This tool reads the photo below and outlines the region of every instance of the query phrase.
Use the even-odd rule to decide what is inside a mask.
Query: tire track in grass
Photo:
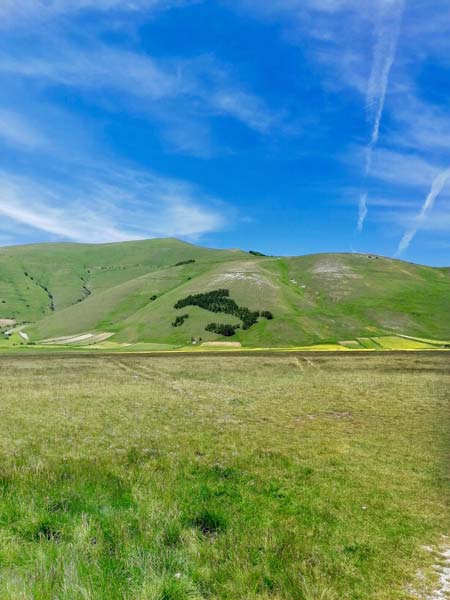
[[[172,377],[163,375],[157,371],[148,367],[142,365],[138,368],[131,367],[123,362],[119,358],[112,361],[122,370],[131,374],[136,379],[141,378],[145,380],[154,382],[155,380],[164,385],[168,386],[179,394],[183,393],[192,398],[194,395],[190,388],[197,384],[201,388],[206,388],[208,392],[213,388],[221,388],[229,392],[238,393],[242,392],[237,388],[216,383],[212,384],[195,379],[178,379],[176,380]]]
[[[142,373],[142,372],[131,367],[121,360],[116,358],[111,361],[114,364],[121,370],[131,374],[133,377],[137,378],[141,377],[151,382],[154,378],[146,374]]]
[[[322,368],[317,364],[312,361],[314,360],[309,359],[305,357],[303,357],[303,358],[309,366],[313,368],[321,370],[320,369]]]
[[[304,368],[301,362],[297,356],[294,361],[294,365],[302,371],[304,371]]]
[[[128,365],[123,361],[115,357],[112,361],[122,370],[129,373],[136,379],[140,377],[145,380],[150,381],[157,381],[163,385],[167,385],[179,393],[183,392],[191,397],[195,394],[191,392],[190,388],[197,385],[201,391],[209,392],[212,390],[220,389],[233,395],[242,395],[243,391],[241,388],[216,382],[212,383],[192,378],[178,378],[175,382],[173,376],[164,376],[157,370],[141,364],[138,368],[134,368]],[[260,399],[260,395],[256,392],[251,394],[246,389],[245,395],[255,401]],[[299,367],[303,370],[299,360]]]

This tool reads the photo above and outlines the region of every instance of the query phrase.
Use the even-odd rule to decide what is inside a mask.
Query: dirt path
[[[417,577],[418,583],[408,587],[408,591],[412,598],[423,600],[450,600],[450,540],[447,536],[443,536],[443,541],[441,547],[437,550],[431,547],[424,547],[424,549],[430,553],[433,562],[432,569],[437,578],[434,591],[425,591],[425,585],[426,579],[422,571],[418,572]]]
[[[439,584],[437,589],[430,595],[426,597],[426,600],[448,600],[450,597],[450,545],[443,549],[437,554],[437,562],[432,566],[439,578]],[[447,537],[447,545],[449,541]]]

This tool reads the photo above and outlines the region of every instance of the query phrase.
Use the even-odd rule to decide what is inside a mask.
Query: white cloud
[[[412,92],[402,94],[395,104],[393,113],[394,125],[387,135],[387,139],[391,145],[412,149],[416,151],[447,151],[449,146],[450,132],[450,116],[448,112],[439,107],[418,98]]]
[[[256,96],[231,87],[228,89],[221,89],[211,95],[210,100],[212,107],[220,113],[231,116],[245,124],[250,128],[263,133],[268,131],[276,125],[281,123],[281,115],[269,111],[262,100]]]
[[[409,198],[405,198],[401,196],[387,197],[376,197],[371,197],[371,203],[374,208],[401,209],[408,209],[406,210],[416,209],[417,205],[416,201]]]
[[[32,19],[47,19],[73,13],[78,13],[88,10],[99,12],[105,12],[114,10],[123,13],[131,13],[145,11],[167,10],[171,8],[193,3],[198,0],[2,0],[0,4],[0,26],[20,25],[24,25]]]
[[[371,177],[376,180],[391,184],[398,187],[409,188],[417,188],[420,190],[426,189],[442,167],[422,157],[417,154],[380,148],[375,152],[373,162]]]
[[[420,230],[436,234],[445,234],[447,241],[447,247],[450,247],[450,206],[445,207],[447,208],[437,209],[422,221]],[[442,245],[445,240],[441,240]],[[448,259],[448,264],[450,264],[450,259]]]
[[[373,221],[380,225],[385,233],[391,239],[400,233],[402,245],[397,244],[396,256],[402,256],[409,248],[419,232],[427,235],[427,244],[442,248],[450,246],[450,203],[441,200],[438,206],[418,220],[418,214],[421,209],[416,203],[389,201],[381,202],[380,206],[383,210],[376,210],[378,205],[374,204]]]
[[[118,111],[140,116],[156,127],[164,146],[169,151],[204,158],[227,152],[215,138],[215,125],[220,118],[228,118],[259,134],[293,135],[287,124],[287,114],[282,110],[273,109],[260,97],[247,88],[246,82],[237,80],[234,67],[219,62],[212,56],[157,58],[144,52],[137,45],[138,36],[126,38],[130,43],[126,48],[113,42],[106,43],[103,33],[118,28],[129,33],[128,21],[134,31],[156,12],[175,7],[195,4],[203,0],[15,0],[8,2],[0,0],[0,28],[2,20],[8,29],[0,46],[0,77],[6,86],[17,89],[28,87],[31,97],[44,97],[47,91],[57,88],[70,88],[106,112],[113,114]],[[78,13],[84,10],[94,10],[98,12],[88,23],[84,18],[81,29]],[[27,42],[22,44],[17,34],[26,28]]]
[[[0,233],[7,235],[5,219],[32,229],[41,231],[56,237],[81,242],[103,242],[163,236],[175,236],[195,239],[203,234],[223,228],[225,221],[219,203],[203,195],[193,186],[185,182],[163,178],[152,174],[129,170],[121,170],[114,166],[103,170],[97,169],[95,179],[85,177],[63,183],[38,180],[5,172],[0,172],[0,213],[4,218],[0,223]]]
[[[164,69],[149,57],[132,52],[106,47],[98,47],[94,50],[88,51],[68,45],[61,41],[56,46],[48,48],[40,57],[39,52],[35,51],[14,57],[9,56],[5,53],[0,54],[0,70],[8,74],[49,83],[88,89],[115,89],[128,94],[158,100],[187,92],[187,88],[190,84],[185,77],[180,77],[175,70]]]
[[[135,100],[133,106],[143,113],[151,113],[159,116],[162,120],[168,121],[170,112],[174,112],[177,121],[183,111],[187,118],[198,118],[214,115],[230,117],[239,121],[249,128],[265,134],[277,126],[282,129],[284,115],[280,112],[272,111],[261,98],[249,92],[236,82],[227,68],[210,57],[201,57],[188,60],[157,60],[145,54],[107,46],[96,45],[88,50],[66,44],[60,39],[57,44],[40,53],[33,48],[33,53],[23,52],[15,56],[0,52],[0,71],[10,76],[34,80],[42,84],[72,87],[89,93],[90,100],[97,98],[103,102],[102,94],[106,91],[119,93],[122,98]],[[161,109],[168,101],[178,102],[178,107],[171,106],[169,112]]]
[[[6,143],[30,149],[43,148],[47,146],[47,140],[42,134],[21,115],[14,111],[0,108],[0,136]]]

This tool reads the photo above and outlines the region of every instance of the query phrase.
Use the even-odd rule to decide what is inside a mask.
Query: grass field
[[[450,355],[442,353],[355,356],[344,352],[337,355],[217,356],[84,356],[0,357],[0,599],[17,599],[262,600],[387,600],[429,598],[438,585],[433,569],[434,557],[422,547],[439,548],[443,535],[450,534],[449,492],[450,474]]]

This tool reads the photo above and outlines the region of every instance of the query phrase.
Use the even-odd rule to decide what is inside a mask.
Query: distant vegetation
[[[236,330],[240,328],[240,325],[235,325],[215,323],[211,323],[206,326],[205,330],[211,332],[222,335],[226,337],[230,337],[234,335]]]
[[[267,320],[271,320],[274,318],[272,312],[270,311],[265,310],[260,313],[260,316],[267,319]]]
[[[251,250],[250,249],[249,254],[251,254],[255,256],[263,257],[267,256],[267,255],[257,251]]]
[[[230,314],[240,319],[243,322],[242,329],[247,330],[255,324],[260,316],[262,316],[268,319],[273,319],[273,314],[269,311],[264,311],[261,313],[258,311],[253,311],[246,307],[239,306],[230,296],[228,289],[219,289],[213,291],[192,295],[180,300],[175,304],[174,309],[180,309],[189,306],[196,306],[212,312]],[[223,326],[212,323],[205,328],[209,331],[214,331],[223,335],[233,335],[236,328],[227,325],[226,333],[222,333]]]
[[[183,325],[185,321],[185,320],[189,318],[189,315],[187,314],[183,314],[185,315],[177,316],[175,319],[172,323],[173,328],[174,327],[178,327]]]
[[[186,265],[188,264],[192,264],[196,262],[195,259],[189,259],[187,260],[181,261],[177,263],[174,265],[175,267],[180,266]]]

